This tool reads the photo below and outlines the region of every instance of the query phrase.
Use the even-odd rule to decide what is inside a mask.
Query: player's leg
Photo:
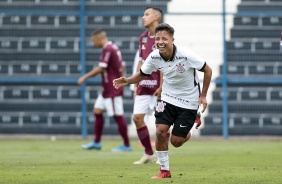
[[[142,127],[146,126],[144,119],[145,115],[146,114],[134,114],[133,116],[133,120],[136,126],[136,129],[142,128]]]
[[[155,176],[151,177],[154,178],[169,178],[171,177],[169,163],[168,147],[167,140],[167,132],[169,129],[169,125],[163,124],[157,124],[156,127],[156,153],[158,158],[158,162],[160,166],[160,173]]]
[[[158,101],[158,97],[156,96],[150,96],[149,106],[150,112],[148,113],[152,114],[155,110],[156,102]],[[167,131],[166,139],[167,143],[169,143],[170,137],[170,130]]]
[[[111,106],[108,106],[107,111],[109,116],[113,116],[117,124],[118,128],[118,130],[123,140],[123,145],[120,146],[111,150],[114,152],[119,152],[128,151],[132,151],[132,148],[131,148],[129,139],[127,131],[127,125],[128,125],[124,117],[123,102],[123,100],[121,96],[116,96],[118,97],[110,98],[109,99],[110,103],[112,103]]]
[[[196,118],[193,126],[189,132],[186,137],[186,141],[184,142],[187,142],[192,137],[193,133],[194,130],[199,128],[201,124],[201,118],[200,120],[201,116],[200,112],[198,112],[196,116]]]
[[[151,177],[154,178],[170,178],[171,176],[169,164],[168,146],[167,139],[167,133],[174,121],[175,116],[172,105],[163,101],[159,100],[157,105],[155,114],[156,120],[156,152],[160,166],[160,171],[158,175]]]
[[[181,146],[191,138],[192,133],[191,131],[194,125],[196,117],[197,110],[184,109],[180,108],[179,107],[177,117],[174,123],[174,126],[172,131],[171,140],[171,144],[175,147],[179,147]]]
[[[94,128],[95,139],[93,140],[97,143],[100,143],[101,141],[102,134],[103,132],[104,124],[104,120],[103,111],[105,110],[98,108],[94,108],[93,112],[94,112],[95,119]]]
[[[104,99],[101,94],[99,94],[95,104],[93,108],[93,113],[95,118],[94,127],[94,140],[91,142],[87,144],[82,145],[82,148],[85,149],[95,149],[100,150],[102,146],[101,143],[101,138],[103,130],[104,122],[103,111],[104,113]]]
[[[140,95],[142,96],[137,95],[135,98],[134,107],[134,111],[133,120],[136,126],[137,135],[145,150],[145,152],[143,156],[142,156],[140,160],[134,162],[134,164],[143,164],[156,161],[156,157],[154,154],[151,144],[150,136],[148,128],[145,122],[144,121],[145,114],[147,114],[149,109],[150,100],[150,96],[148,95]]]

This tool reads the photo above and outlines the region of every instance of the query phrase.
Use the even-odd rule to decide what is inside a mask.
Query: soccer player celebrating
[[[94,130],[95,137],[94,141],[87,144],[82,145],[82,149],[94,149],[98,150],[102,148],[101,139],[104,122],[103,112],[106,111],[109,116],[113,116],[118,126],[119,132],[123,139],[123,145],[120,146],[112,150],[114,152],[131,151],[132,149],[129,142],[129,138],[127,132],[127,124],[124,118],[123,101],[122,97],[123,95],[123,88],[115,89],[112,84],[113,79],[123,76],[125,69],[125,64],[122,58],[121,52],[117,46],[110,41],[109,41],[104,30],[100,29],[95,31],[92,35],[92,41],[95,47],[99,48],[103,48],[102,52],[98,66],[89,72],[79,78],[77,83],[80,85],[85,82],[87,78],[93,77],[99,74],[103,75],[102,76],[102,82],[103,90],[101,94],[99,94],[94,106],[93,112],[95,117]]]
[[[190,139],[191,135],[190,131],[195,122],[197,111],[200,105],[203,105],[202,114],[207,107],[207,102],[206,97],[210,83],[212,74],[212,70],[205,61],[189,50],[174,45],[174,29],[169,25],[165,23],[157,25],[155,32],[156,33],[155,42],[157,49],[151,53],[143,64],[139,72],[128,78],[122,77],[114,80],[113,84],[117,89],[128,84],[137,83],[148,76],[155,70],[160,70],[163,74],[163,81],[161,97],[157,104],[155,112],[156,124],[156,152],[160,165],[160,173],[151,178],[170,178],[171,176],[169,164],[168,145],[166,142],[166,134],[168,129],[173,125],[172,133],[170,141],[174,147],[181,147],[184,143]],[[200,89],[199,81],[196,70],[200,71],[204,73],[204,78],[202,92]]]

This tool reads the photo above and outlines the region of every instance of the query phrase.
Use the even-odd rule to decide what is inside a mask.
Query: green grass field
[[[172,174],[172,178],[168,179],[151,179],[150,177],[158,173],[159,167],[157,164],[133,165],[132,162],[137,160],[143,153],[143,148],[139,148],[137,140],[130,141],[133,147],[133,152],[121,153],[112,153],[111,148],[118,146],[121,142],[117,140],[103,140],[103,149],[99,151],[91,150],[81,150],[80,145],[90,140],[59,140],[55,141],[45,140],[0,140],[0,183],[26,183],[30,184],[57,183],[79,183],[132,184],[165,183],[184,184],[189,183],[193,184],[200,183],[217,184],[221,183],[228,184],[248,184],[253,183],[258,184],[263,183],[267,184],[276,183],[282,183],[282,140],[257,141],[221,140],[204,141],[200,140],[192,140],[180,148],[173,148],[170,144],[170,165]]]

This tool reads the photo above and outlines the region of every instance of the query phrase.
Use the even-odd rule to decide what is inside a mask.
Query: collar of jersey
[[[102,47],[105,48],[109,45],[112,44],[112,41],[107,41],[109,42],[105,43],[106,44]]]
[[[162,58],[165,62],[170,62],[174,61],[174,57],[176,52],[176,47],[173,43],[173,52],[172,56],[168,61],[164,59],[164,57],[160,54],[162,53],[159,53]]]

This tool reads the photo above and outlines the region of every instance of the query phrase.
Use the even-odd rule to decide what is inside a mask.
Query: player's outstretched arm
[[[117,89],[126,85],[140,82],[145,76],[144,76],[140,74],[142,73],[138,72],[136,73],[132,76],[127,78],[123,77],[118,78],[113,80],[113,86]]]
[[[206,65],[203,71],[204,72],[204,76],[203,85],[202,91],[198,102],[199,102],[199,105],[203,104],[203,108],[201,112],[203,113],[207,107],[207,102],[206,97],[210,83],[212,75],[212,70],[206,63]]]
[[[127,78],[123,77],[119,77],[121,78],[114,79],[113,82],[113,86],[117,89],[124,86],[129,84]]]
[[[88,78],[93,77],[103,72],[104,69],[103,68],[98,66],[98,67],[95,68],[82,76],[78,79],[77,83],[78,85],[82,85]]]

